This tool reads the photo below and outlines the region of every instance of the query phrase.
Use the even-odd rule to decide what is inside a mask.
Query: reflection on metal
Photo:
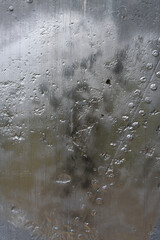
[[[1,52],[0,65],[0,88],[1,94],[0,115],[0,235],[4,235],[3,239],[34,239],[64,239],[121,240],[158,239],[159,227],[160,162],[160,93],[160,61],[159,14],[160,4],[157,0],[133,1],[90,0],[78,1],[69,0],[59,1],[28,0],[19,2],[6,0],[0,2],[1,6],[0,25],[1,36],[0,45]]]

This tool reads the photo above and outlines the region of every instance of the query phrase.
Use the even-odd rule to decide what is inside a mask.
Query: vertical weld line
[[[152,81],[154,73],[155,75],[155,70],[156,72],[160,61],[160,58],[157,62],[157,63],[154,68],[153,71],[153,73],[152,73],[150,78],[147,84],[146,88],[142,97],[142,98],[137,106],[137,108],[135,110],[131,119],[131,123],[133,121],[136,116],[137,113],[141,104],[144,99],[144,97],[145,97],[147,92],[149,88],[149,85]]]
[[[159,59],[153,70],[153,73],[152,73],[150,78],[148,82],[145,90],[143,94],[142,98],[138,104],[129,123],[131,124],[134,120],[136,116],[141,104],[144,99],[149,88],[149,84],[152,82],[153,76],[158,67],[160,61]],[[106,173],[113,162],[114,162],[119,152],[119,150],[122,144],[126,137],[128,131],[124,133],[124,130],[121,135],[122,135],[122,139],[120,140],[116,151],[114,155],[114,156],[110,162],[110,163],[106,171]]]

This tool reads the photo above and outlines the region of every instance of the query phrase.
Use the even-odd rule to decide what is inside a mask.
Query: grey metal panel
[[[0,213],[5,222],[1,220],[3,226],[0,230],[0,238],[7,239],[29,239],[31,234],[36,239],[87,239],[120,240],[159,239],[159,202],[160,180],[160,91],[160,26],[160,1],[154,0],[137,1],[115,0],[71,0],[56,1],[50,0],[16,1],[0,0],[0,90],[1,94],[0,113]]]

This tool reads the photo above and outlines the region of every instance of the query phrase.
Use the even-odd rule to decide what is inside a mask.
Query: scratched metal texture
[[[159,212],[160,192],[160,61],[160,0],[44,0],[0,0],[0,151],[0,240],[37,240],[89,240],[160,240]]]

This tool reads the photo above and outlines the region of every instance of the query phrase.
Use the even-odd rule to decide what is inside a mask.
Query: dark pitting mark
[[[106,84],[111,85],[111,81],[112,80],[108,79],[106,80]]]

